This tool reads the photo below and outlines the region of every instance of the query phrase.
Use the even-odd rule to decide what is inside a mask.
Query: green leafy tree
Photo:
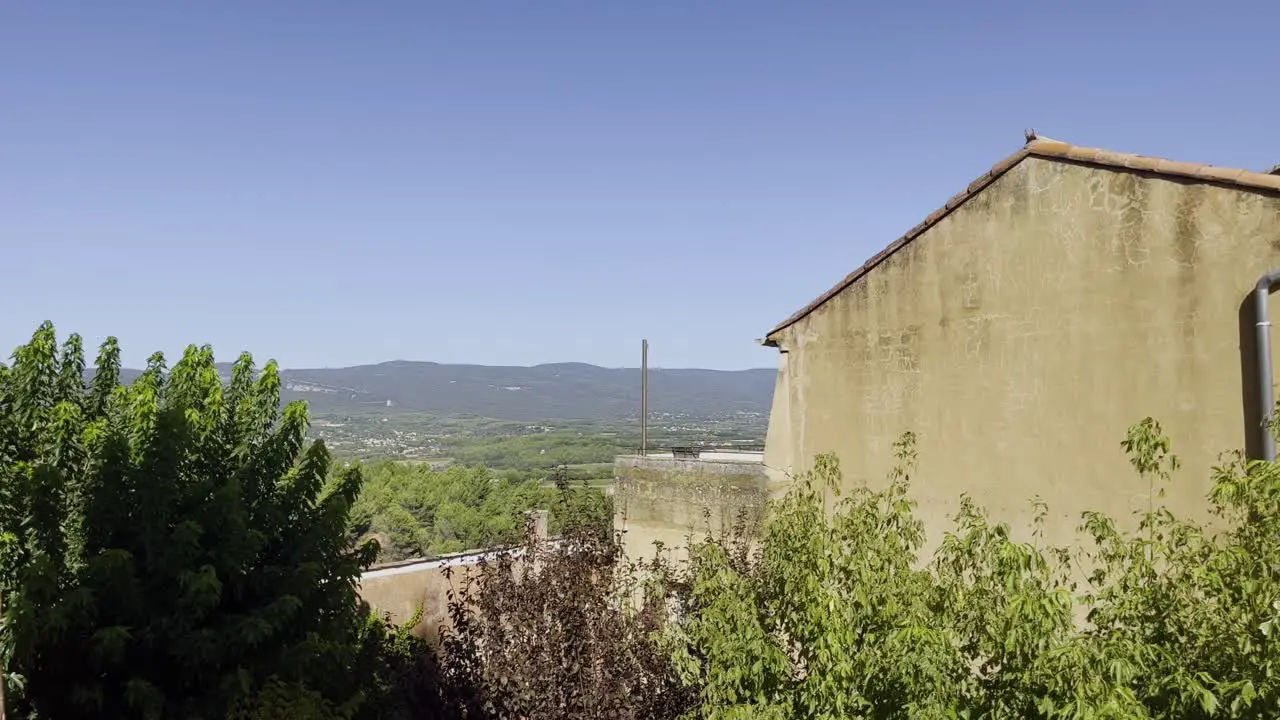
[[[304,445],[309,413],[301,402],[280,409],[280,380],[274,362],[258,373],[249,354],[242,355],[224,385],[209,347],[190,347],[171,370],[157,353],[133,384],[121,385],[119,347],[113,338],[103,343],[90,384],[86,388],[80,337],[72,335],[59,350],[52,325],[45,323],[13,356],[11,367],[0,369],[0,587],[4,592],[3,650],[6,661],[7,698],[16,713],[42,717],[219,717],[263,688],[283,689],[349,716],[367,695],[359,665],[367,617],[356,595],[356,580],[377,552],[375,545],[352,546],[347,535],[348,513],[362,486],[358,470],[346,470],[326,485],[331,460],[322,443]]]

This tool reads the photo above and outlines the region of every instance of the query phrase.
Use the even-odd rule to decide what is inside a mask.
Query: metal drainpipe
[[[1271,322],[1269,316],[1269,296],[1280,284],[1280,268],[1264,274],[1258,281],[1254,293],[1254,311],[1256,334],[1256,353],[1258,365],[1260,416],[1262,420],[1261,435],[1262,458],[1269,461],[1276,461],[1276,439],[1268,423],[1275,409],[1270,336]]]

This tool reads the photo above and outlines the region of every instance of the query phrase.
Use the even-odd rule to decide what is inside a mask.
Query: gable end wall
[[[965,491],[999,518],[1024,528],[1031,519],[1029,499],[1038,495],[1050,505],[1049,539],[1070,540],[1083,509],[1099,509],[1124,517],[1148,504],[1147,486],[1135,477],[1119,447],[1128,426],[1150,415],[1162,422],[1184,464],[1166,500],[1175,512],[1203,513],[1210,469],[1220,453],[1245,444],[1248,364],[1241,359],[1252,351],[1246,300],[1260,273],[1280,265],[1280,199],[1273,195],[1048,159],[1028,158],[815,311],[774,336],[783,355],[766,452],[766,463],[782,473],[804,470],[818,452],[837,452],[847,484],[881,485],[892,463],[892,442],[908,429],[918,435],[919,464],[913,487],[931,538],[936,540]]]

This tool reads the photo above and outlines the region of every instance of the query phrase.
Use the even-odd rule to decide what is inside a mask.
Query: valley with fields
[[[334,370],[282,370],[283,396],[307,401],[314,413],[309,438],[323,441],[337,459],[364,463],[365,487],[353,511],[353,536],[379,540],[379,563],[421,558],[518,542],[523,531],[521,512],[548,508],[553,534],[574,520],[611,528],[613,507],[607,491],[614,478],[613,458],[640,449],[639,369],[609,370],[581,363],[528,368],[442,365],[430,363],[395,362]],[[658,452],[676,445],[755,450],[762,448],[775,371],[765,370],[738,371],[664,370],[650,372],[649,448]]]
[[[283,400],[306,400],[313,414],[311,437],[324,440],[336,456],[367,460],[398,459],[442,467],[455,464],[515,471],[544,470],[564,465],[576,467],[610,464],[615,456],[640,449],[640,370],[608,369],[577,363],[524,367],[498,367],[402,362],[327,370],[281,370]],[[678,445],[762,449],[776,372],[772,370],[716,371],[689,369],[650,370],[649,448],[659,450]]]
[[[380,563],[431,557],[518,542],[523,531],[521,512],[547,508],[553,534],[574,520],[610,528],[614,511],[608,488],[614,481],[614,457],[637,452],[640,445],[640,369],[608,369],[576,362],[520,368],[397,361],[349,368],[280,370],[282,401],[305,400],[312,416],[308,439],[322,441],[339,462],[362,464],[365,485],[352,513],[352,538],[378,540]],[[649,449],[655,452],[679,446],[756,450],[762,449],[775,374],[774,370],[714,371],[691,369],[650,370]],[[232,366],[222,364],[219,370],[229,382]]]

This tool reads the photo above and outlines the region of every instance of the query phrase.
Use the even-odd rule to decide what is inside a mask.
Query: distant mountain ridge
[[[282,369],[283,400],[309,400],[314,413],[328,413],[380,406],[401,411],[420,411],[443,415],[470,415],[517,421],[556,420],[612,420],[639,416],[641,375],[639,368],[610,369],[583,363],[561,363],[532,366],[490,366],[408,361],[391,361],[378,364],[340,368]],[[697,418],[721,417],[737,413],[756,413],[768,415],[777,371],[770,369],[731,370],[649,369],[649,407],[652,414],[668,413]],[[127,381],[136,375],[136,371],[124,373]],[[218,365],[229,374],[230,363]]]

